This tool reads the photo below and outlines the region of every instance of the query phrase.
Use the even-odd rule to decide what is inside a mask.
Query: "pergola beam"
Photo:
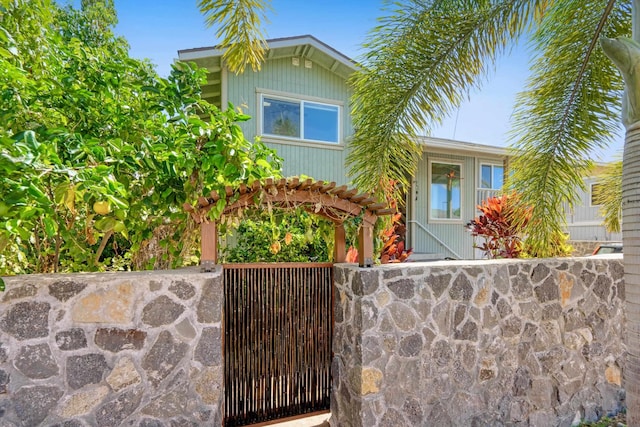
[[[362,223],[360,227],[358,239],[358,262],[361,267],[371,267],[373,263],[373,229],[378,216],[393,214],[395,210],[389,209],[385,203],[375,203],[375,199],[367,194],[358,194],[356,189],[349,190],[345,185],[337,187],[335,182],[313,181],[309,179],[302,182],[296,178],[274,180],[270,178],[263,182],[255,181],[249,186],[243,183],[236,188],[228,186],[224,189],[227,200],[232,202],[224,208],[222,215],[228,215],[238,210],[257,205],[269,205],[284,209],[301,207],[309,212],[327,218],[335,224],[334,262],[346,262],[346,234],[343,222],[348,218],[362,215]],[[206,221],[206,213],[213,207],[220,197],[216,191],[211,191],[209,198],[199,197],[197,210],[188,204],[185,208],[197,222],[201,223],[201,263],[203,270],[212,269],[218,260],[217,248],[218,244],[217,226],[215,222]]]

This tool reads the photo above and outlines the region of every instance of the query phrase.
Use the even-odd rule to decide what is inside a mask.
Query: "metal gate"
[[[332,356],[331,345],[333,325],[333,266],[328,263],[289,263],[285,264],[224,264],[224,346],[225,426],[241,426],[330,409],[331,376],[330,369]]]

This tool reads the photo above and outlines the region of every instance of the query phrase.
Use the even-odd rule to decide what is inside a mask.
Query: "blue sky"
[[[172,61],[177,57],[177,50],[182,49],[215,45],[217,41],[213,28],[207,28],[194,0],[115,0],[119,21],[116,32],[127,39],[131,47],[130,53],[133,57],[150,59],[161,75],[167,75]],[[360,47],[371,28],[376,25],[378,17],[383,16],[383,0],[272,0],[273,11],[268,12],[267,37],[272,38],[310,34],[348,56],[357,59],[362,52]],[[498,146],[506,146],[511,116],[517,92],[524,88],[528,73],[526,46],[519,46],[508,56],[503,58],[483,85],[481,90],[472,92],[468,101],[432,132],[432,136]],[[609,160],[622,150],[621,136],[619,142],[613,145],[604,153],[595,153],[596,160]]]

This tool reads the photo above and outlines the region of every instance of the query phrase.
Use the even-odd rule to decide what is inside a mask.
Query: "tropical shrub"
[[[382,264],[389,263],[397,263],[406,261],[413,251],[413,249],[406,249],[405,244],[404,237],[406,233],[406,227],[402,220],[402,213],[397,213],[393,215],[391,226],[382,232],[383,243],[384,241],[380,257],[380,261]]]
[[[485,257],[490,259],[501,258],[519,258],[523,253],[523,246],[521,238],[521,231],[528,221],[529,211],[519,209],[513,200],[518,196],[513,194],[494,197],[490,197],[477,206],[481,214],[469,222],[466,227],[474,237],[483,239],[479,245],[476,241],[474,247],[482,251]]]
[[[235,220],[237,227],[228,227],[230,244],[222,249],[221,257],[224,262],[246,263],[253,262],[331,262],[334,236],[334,225],[327,220],[307,212],[302,209],[290,210],[271,209],[263,210],[254,210],[243,213],[242,218]]]
[[[181,209],[183,204],[213,190],[222,190],[224,186],[279,175],[280,160],[260,142],[248,142],[236,122],[250,119],[230,106],[225,112],[201,99],[199,87],[206,80],[206,73],[189,64],[175,63],[168,79],[159,77],[148,62],[129,58],[127,41],[111,33],[117,17],[111,0],[83,1],[81,11],[46,0],[18,0],[0,5],[0,192],[0,274],[42,272],[175,267],[194,262],[199,247],[196,223]],[[219,209],[213,209],[211,215],[219,214]]]

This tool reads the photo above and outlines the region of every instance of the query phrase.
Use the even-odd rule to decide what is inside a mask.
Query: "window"
[[[461,220],[461,165],[453,163],[430,162],[430,219],[457,220]]]
[[[480,188],[485,189],[493,189],[498,190],[503,187],[504,179],[504,169],[503,165],[491,164],[480,164]]]
[[[340,107],[336,105],[293,99],[276,97],[269,95],[261,95],[262,111],[262,134],[266,136],[273,136],[296,140],[304,140],[331,143],[340,143],[339,133],[340,125],[339,121],[340,113]]]
[[[597,199],[599,194],[602,190],[602,184],[596,183],[594,183],[590,185],[591,194],[590,197],[591,202],[591,206],[599,206],[602,204]]]

